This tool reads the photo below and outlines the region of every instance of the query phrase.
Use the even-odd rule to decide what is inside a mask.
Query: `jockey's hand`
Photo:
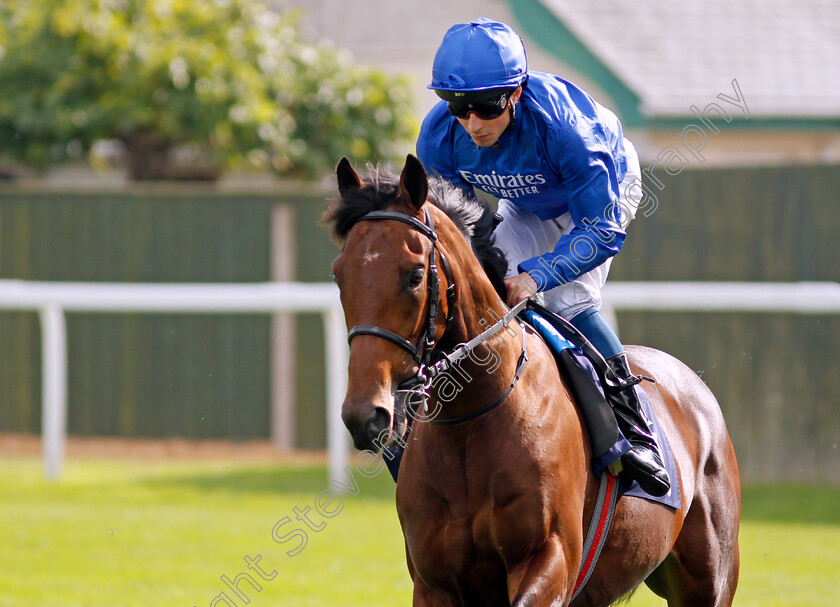
[[[508,295],[506,304],[510,307],[512,307],[524,300],[536,295],[538,291],[538,286],[535,280],[527,272],[523,272],[516,276],[509,277],[504,280],[507,290]]]

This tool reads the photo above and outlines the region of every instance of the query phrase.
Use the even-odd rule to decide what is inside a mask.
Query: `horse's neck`
[[[452,399],[446,402],[443,414],[449,418],[466,415],[492,402],[506,390],[513,380],[522,351],[524,332],[515,322],[500,330],[477,347],[470,356],[461,359],[456,368],[450,371],[450,379],[461,387]],[[457,260],[453,265],[456,287],[459,294],[458,303],[450,333],[441,344],[450,349],[462,343],[466,343],[496,324],[508,310],[499,297],[468,245],[464,243],[466,250],[460,249]]]
[[[458,295],[452,330],[445,338],[452,346],[468,341],[491,326],[509,310],[501,300],[468,243],[459,235],[448,237],[450,262]],[[455,226],[450,226],[450,230],[456,230]]]

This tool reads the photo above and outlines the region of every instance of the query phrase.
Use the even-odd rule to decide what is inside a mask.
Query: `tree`
[[[190,152],[213,171],[242,163],[308,177],[333,166],[343,154],[361,162],[390,158],[395,148],[410,141],[417,129],[407,79],[352,64],[349,55],[327,44],[311,45],[300,40],[297,13],[276,13],[265,0],[63,0],[3,0],[0,9],[0,153],[27,164],[42,168],[76,153],[86,153],[97,140],[118,139],[126,146],[132,178],[172,177],[172,152]]]

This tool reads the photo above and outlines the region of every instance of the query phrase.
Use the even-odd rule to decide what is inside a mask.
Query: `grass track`
[[[342,508],[330,519],[315,512],[315,499],[328,487],[323,466],[245,462],[151,461],[72,459],[60,484],[43,482],[40,460],[33,458],[0,458],[0,607],[63,607],[208,606],[224,591],[240,606],[245,604],[221,580],[248,571],[244,558],[261,556],[260,566],[271,580],[250,572],[262,589],[258,591],[243,580],[238,587],[251,600],[247,607],[276,606],[334,607],[410,604],[411,586],[405,569],[402,540],[393,504],[393,485],[385,472],[372,479],[355,473],[360,492],[323,507],[327,513]],[[835,581],[840,570],[840,490],[789,486],[763,486],[744,489],[744,518],[741,531],[742,571],[736,605],[743,607],[821,607],[840,604],[840,589]],[[659,607],[666,603],[642,588],[627,604],[632,607]],[[307,543],[294,558],[285,553],[299,546],[301,534],[288,536],[295,529],[307,530]],[[272,538],[272,529],[286,517],[291,520],[280,527],[277,536],[290,538],[283,545]],[[297,517],[295,509],[321,530],[315,532]]]

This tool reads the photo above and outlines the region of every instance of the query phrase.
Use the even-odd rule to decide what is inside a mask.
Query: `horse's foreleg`
[[[543,546],[527,560],[515,567],[508,575],[508,592],[512,607],[537,607],[553,605],[567,605],[572,591],[567,559],[557,538],[550,538]]]

